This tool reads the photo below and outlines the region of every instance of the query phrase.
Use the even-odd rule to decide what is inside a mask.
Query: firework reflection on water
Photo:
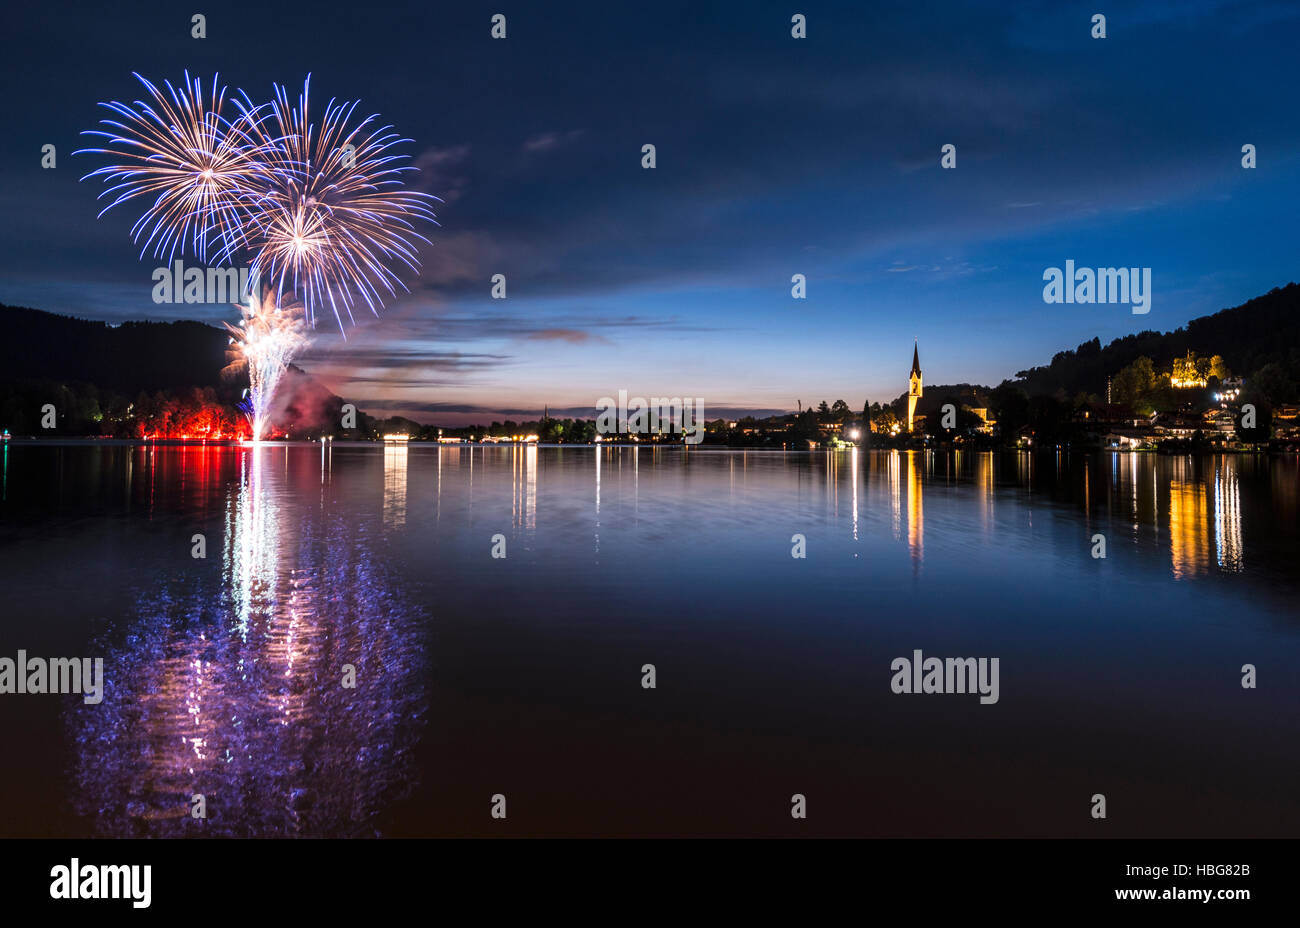
[[[349,518],[330,504],[312,520],[297,515],[282,460],[289,450],[264,445],[241,449],[240,480],[228,489],[220,575],[181,579],[142,591],[134,616],[105,634],[105,700],[98,706],[70,705],[68,720],[76,750],[74,806],[104,836],[374,836],[382,831],[384,810],[413,790],[418,780],[413,754],[425,713],[423,613],[402,596],[378,555],[382,526]],[[195,795],[204,796],[206,818],[193,817]],[[355,686],[347,686],[346,664],[355,667]]]

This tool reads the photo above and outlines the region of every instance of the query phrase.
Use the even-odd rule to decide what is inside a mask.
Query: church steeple
[[[914,339],[914,355],[912,367],[909,378],[908,405],[908,416],[907,425],[908,431],[912,432],[916,406],[923,393],[922,374],[919,362],[919,345]]]

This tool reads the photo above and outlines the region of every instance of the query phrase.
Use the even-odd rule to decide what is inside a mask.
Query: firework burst
[[[416,241],[428,242],[415,228],[416,221],[437,222],[430,205],[438,198],[405,188],[405,174],[415,170],[395,147],[407,141],[373,115],[355,120],[357,104],[329,101],[318,124],[309,119],[309,74],[294,106],[285,87],[274,85],[274,100],[256,106],[244,92],[230,98],[232,112],[225,116],[226,90],[214,76],[209,93],[186,72],[183,85],[158,87],[137,74],[149,97],[131,104],[104,103],[117,117],[100,121],[105,128],[84,133],[107,139],[106,147],[77,152],[107,154],[118,160],[81,178],[100,177],[110,186],[99,195],[111,200],[102,212],[139,197],[150,203],[131,230],[133,239],[161,258],[189,251],[209,263],[246,262],[256,283],[237,325],[228,325],[249,374],[248,412],[256,440],[266,434],[274,392],[292,357],[307,344],[320,312],[331,311],[342,330],[354,307],[364,304],[376,315],[385,298],[406,289],[393,266],[419,271]]]
[[[261,109],[239,105],[234,120],[224,117],[226,88],[214,77],[207,96],[200,79],[187,74],[179,89],[166,81],[161,89],[137,73],[150,98],[130,105],[117,102],[100,104],[121,118],[100,120],[105,128],[82,133],[107,139],[107,148],[81,149],[78,153],[105,154],[121,159],[118,163],[97,169],[81,179],[100,177],[109,185],[98,197],[111,199],[99,215],[127,201],[143,197],[153,200],[131,229],[134,241],[144,240],[142,255],[152,247],[155,257],[171,259],[176,253],[188,251],[203,259],[226,259],[247,219],[241,210],[242,192],[255,181],[260,160],[274,142],[260,132]]]
[[[352,308],[362,302],[376,314],[385,296],[406,288],[390,265],[399,264],[418,272],[415,241],[428,241],[416,232],[413,220],[436,221],[430,205],[436,198],[404,187],[404,174],[414,170],[393,147],[408,142],[372,115],[353,123],[357,103],[328,102],[318,125],[309,119],[310,74],[294,106],[285,88],[276,84],[274,100],[268,105],[265,121],[245,96],[246,123],[261,154],[254,179],[243,190],[249,221],[242,228],[242,243],[256,256],[252,268],[280,292],[293,291],[302,300],[308,322],[314,326],[320,311],[331,310],[342,330],[344,314],[353,322]]]

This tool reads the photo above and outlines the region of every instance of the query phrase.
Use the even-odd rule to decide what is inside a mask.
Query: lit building
[[[1173,388],[1182,389],[1205,388],[1207,384],[1207,379],[1204,372],[1204,358],[1199,365],[1198,360],[1190,351],[1185,358],[1176,358],[1173,362],[1173,367],[1169,377],[1170,384]]]
[[[908,432],[912,432],[916,406],[923,394],[922,379],[922,372],[919,365],[919,346],[914,342],[914,357],[909,379],[908,408],[907,428]]]
[[[979,406],[963,406],[980,419],[981,424],[976,427],[976,431],[985,434],[992,434],[996,421],[990,414],[990,411],[986,404]]]

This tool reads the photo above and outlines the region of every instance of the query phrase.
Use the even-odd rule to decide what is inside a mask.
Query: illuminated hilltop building
[[[923,394],[922,379],[922,372],[919,365],[918,345],[914,342],[914,356],[909,381],[907,428],[908,432],[912,431],[916,406]]]

